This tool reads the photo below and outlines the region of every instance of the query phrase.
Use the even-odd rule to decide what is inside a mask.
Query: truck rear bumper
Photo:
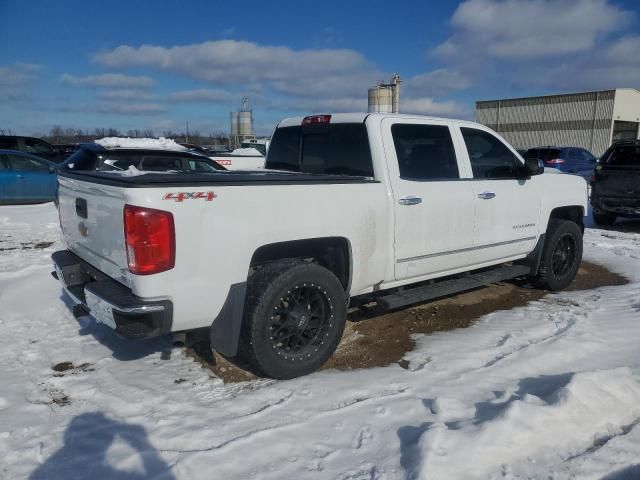
[[[87,263],[68,250],[63,250],[53,253],[52,258],[55,270],[52,274],[58,279],[69,296],[77,303],[83,305],[97,322],[105,324],[121,335],[128,338],[145,338],[157,336],[171,331],[173,306],[169,300],[147,301],[133,295],[131,290],[107,276]]]

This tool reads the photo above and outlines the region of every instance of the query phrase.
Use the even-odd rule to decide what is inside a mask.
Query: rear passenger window
[[[521,164],[507,146],[494,136],[484,131],[471,128],[463,128],[461,130],[467,149],[470,160],[474,178],[486,179],[517,178],[518,174],[518,169]]]
[[[38,155],[40,154],[51,155],[55,153],[49,145],[42,141],[35,139],[25,138],[24,142],[25,144],[25,150],[26,152]]]
[[[394,124],[391,129],[398,161],[401,178],[409,180],[431,180],[456,179],[460,177],[454,148],[449,128],[447,126],[407,124]]]
[[[14,137],[0,137],[0,149],[4,149],[15,150],[17,149],[17,139]]]
[[[14,155],[6,155],[13,170],[22,171],[48,171],[49,169],[47,165],[37,160],[31,158]]]

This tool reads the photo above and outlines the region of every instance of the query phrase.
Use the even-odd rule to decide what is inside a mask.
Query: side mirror
[[[535,176],[544,173],[544,163],[541,159],[535,158],[525,159],[525,171],[528,176]]]

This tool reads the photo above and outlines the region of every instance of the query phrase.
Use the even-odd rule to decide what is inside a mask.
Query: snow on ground
[[[639,221],[608,231],[588,229],[585,239],[585,257],[629,277],[630,285],[550,295],[523,308],[491,313],[469,328],[419,337],[417,349],[407,355],[409,370],[394,366],[347,372],[325,371],[290,381],[262,380],[245,384],[225,385],[163,339],[147,342],[127,342],[87,317],[75,320],[58,283],[50,275],[50,253],[62,247],[55,208],[49,205],[0,208],[0,477],[13,479],[138,478],[179,479],[391,479],[414,478],[445,479],[628,479],[640,477],[640,233]],[[58,371],[51,368],[62,362],[71,362]]]
[[[157,139],[153,138],[140,138],[118,137],[106,137],[101,139],[95,140],[95,143],[101,145],[106,148],[116,148],[149,149],[187,151],[187,148],[177,143],[172,139],[161,137]]]

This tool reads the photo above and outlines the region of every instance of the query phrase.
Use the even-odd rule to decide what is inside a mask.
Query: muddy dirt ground
[[[402,359],[405,353],[415,348],[411,335],[418,333],[429,333],[467,327],[480,317],[493,311],[506,310],[523,305],[553,293],[536,289],[514,281],[498,283],[476,290],[389,313],[364,312],[360,310],[351,310],[340,345],[330,360],[322,368],[344,370],[382,366],[397,363],[406,368],[406,362]],[[582,290],[605,286],[622,285],[628,283],[625,278],[595,264],[583,262],[580,268],[576,279],[567,290]],[[242,369],[216,354],[214,366],[199,359],[193,352],[188,352],[205,368],[211,369],[214,375],[228,382],[237,382],[255,379],[254,375]]]

